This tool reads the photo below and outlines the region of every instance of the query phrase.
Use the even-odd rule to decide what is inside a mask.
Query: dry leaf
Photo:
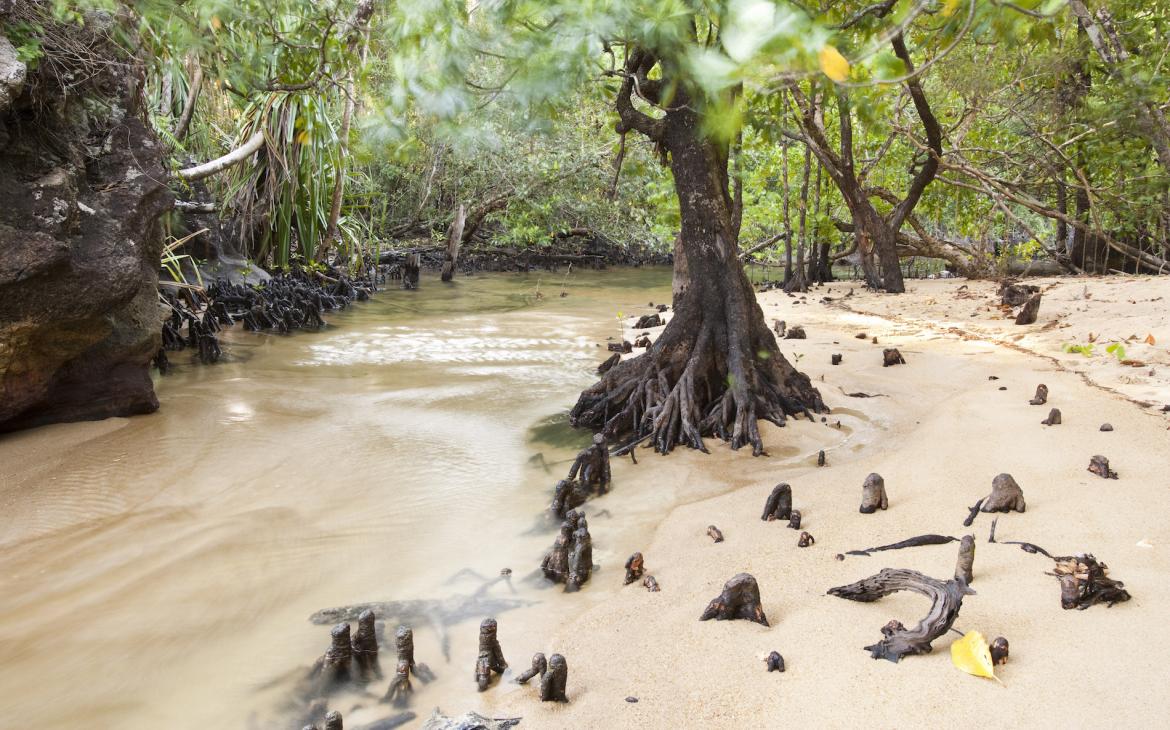
[[[850,64],[834,46],[826,45],[819,51],[819,59],[821,70],[832,80],[838,82],[843,82],[849,77],[850,69]]]
[[[1156,341],[1152,333],[1148,334],[1144,341],[1147,345],[1155,345]]]
[[[951,656],[954,666],[967,673],[977,676],[995,679],[994,668],[988,643],[982,634],[978,631],[971,631],[951,644]]]
[[[1147,364],[1143,361],[1131,359],[1120,360],[1120,365],[1138,368],[1143,367]]]

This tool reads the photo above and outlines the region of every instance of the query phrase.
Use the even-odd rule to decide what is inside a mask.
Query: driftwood
[[[762,608],[757,580],[748,573],[740,573],[726,582],[720,595],[712,599],[700,617],[701,622],[712,619],[721,620],[732,620],[743,619],[770,626]]]
[[[660,588],[656,579],[651,575],[646,575],[643,581],[643,584],[649,592],[659,592]]]
[[[1034,396],[1029,402],[1032,405],[1044,405],[1047,401],[1049,391],[1045,384],[1038,385]]]
[[[847,551],[846,555],[868,556],[872,553],[877,552],[895,550],[913,547],[945,544],[959,540],[955,537],[935,534],[926,534],[917,536],[891,544],[860,550]]]
[[[717,526],[713,525],[709,525],[707,529],[707,535],[711,537],[716,544],[724,541],[724,536]]]
[[[787,526],[791,529],[800,529],[802,520],[801,511],[793,509],[790,514],[789,521]]]
[[[1108,479],[1118,479],[1118,474],[1110,468],[1108,459],[1101,455],[1093,455],[1091,459],[1088,471],[1092,472],[1100,477]]]
[[[646,333],[642,333],[637,337],[633,343],[633,347],[638,348],[648,348],[652,345],[650,338]]]
[[[975,519],[980,512],[983,504],[986,498],[982,498],[976,502],[976,504],[969,508],[969,514],[963,523],[964,528],[972,525]]]
[[[458,261],[459,250],[462,242],[466,216],[466,211],[464,205],[460,203],[454,219],[448,229],[447,236],[447,241],[441,273],[441,281],[450,282],[453,278]]]
[[[533,655],[531,668],[521,673],[515,678],[515,682],[519,684],[525,684],[533,678],[537,676],[543,676],[547,670],[547,662],[544,654],[539,652]]]
[[[1000,636],[993,640],[990,646],[990,652],[993,664],[999,666],[1007,663],[1009,656],[1009,641],[1004,637]]]
[[[489,618],[483,620],[480,626],[479,641],[479,651],[476,665],[475,676],[479,692],[485,691],[491,683],[492,674],[502,674],[508,665],[503,656],[497,637],[497,623],[495,619]]]
[[[520,722],[520,718],[488,718],[473,712],[469,712],[457,717],[450,717],[442,715],[436,707],[432,715],[422,727],[421,730],[509,730],[517,726]]]
[[[547,671],[541,676],[540,687],[540,698],[542,702],[554,701],[559,702],[569,702],[566,694],[567,674],[567,664],[565,658],[560,654],[553,654],[548,661]]]
[[[888,501],[883,478],[878,473],[870,473],[864,481],[862,499],[859,510],[862,514],[872,514],[878,509],[884,510],[888,509]]]
[[[830,589],[827,594],[855,601],[872,602],[897,591],[907,590],[921,594],[931,599],[931,606],[927,615],[912,629],[906,629],[901,623],[890,623],[882,632],[885,636],[880,642],[864,648],[875,658],[897,662],[904,656],[931,652],[931,642],[949,630],[958,616],[964,596],[974,593],[960,580],[941,581],[912,570],[886,568],[875,575],[851,584]]]
[[[786,520],[790,518],[792,507],[792,493],[790,485],[786,483],[781,483],[774,488],[767,499],[761,519],[765,521]]]
[[[1061,607],[1066,610],[1074,608],[1082,610],[1099,603],[1105,603],[1109,606],[1129,600],[1131,596],[1124,588],[1124,584],[1107,576],[1108,569],[1104,563],[1099,563],[1092,554],[1080,554],[1054,558],[1055,566],[1051,574],[1058,578],[1061,584]]]
[[[906,364],[906,360],[896,348],[883,349],[883,367],[887,367],[902,364]]]
[[[843,357],[841,354],[831,354],[831,365],[835,366],[841,364]]]
[[[782,339],[785,337],[787,326],[785,321],[781,320],[774,320],[772,329],[778,339]]]
[[[979,510],[986,513],[1015,511],[1021,513],[1025,512],[1026,505],[1022,490],[1011,475],[1006,473],[1002,473],[993,478],[992,490],[991,494],[981,500],[982,505]]]
[[[612,342],[607,344],[607,350],[611,352],[622,353],[627,354],[632,352],[633,345],[628,341],[624,340],[619,343],[614,343]]]
[[[358,620],[358,630],[352,634],[352,655],[361,681],[366,682],[381,678],[382,674],[378,659],[378,640],[376,635],[375,616],[374,612],[368,609],[360,614]]]
[[[573,537],[575,520],[571,522],[567,517],[560,527],[558,535],[553,545],[543,558],[541,568],[545,578],[555,583],[563,583],[567,580],[569,555]],[[575,515],[575,511],[570,511],[567,515]]]
[[[625,564],[626,575],[623,583],[627,585],[640,579],[644,573],[644,560],[641,552],[634,552],[628,559]]]
[[[1041,422],[1044,425],[1060,425],[1062,422],[1062,415],[1060,410],[1056,408],[1052,408],[1047,418]]]
[[[827,465],[826,459],[826,455],[824,450],[820,450],[818,454],[817,461],[817,467],[823,467]]]
[[[1104,432],[1111,432],[1114,430],[1112,425],[1109,423],[1104,423],[1100,426],[1099,431]]]
[[[1034,293],[1027,301],[1015,319],[1015,324],[1020,325],[1034,324],[1037,318],[1042,296],[1040,293]]]
[[[954,577],[968,585],[973,582],[973,564],[975,553],[975,540],[973,535],[967,535],[962,538],[956,564],[955,573]]]
[[[786,333],[784,334],[783,339],[789,340],[794,339],[807,339],[805,331],[802,326],[797,325],[788,328]]]
[[[812,546],[815,542],[815,540],[811,534],[806,531],[802,531],[798,540],[798,547],[802,548]]]
[[[772,651],[765,660],[768,673],[774,671],[783,673],[785,670],[785,665],[783,657],[777,651]]]

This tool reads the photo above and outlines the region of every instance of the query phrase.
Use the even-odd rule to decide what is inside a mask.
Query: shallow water
[[[512,602],[540,603],[540,610],[521,611],[524,634],[535,634],[602,598],[600,591],[569,597],[527,579],[553,535],[537,520],[555,484],[588,436],[569,429],[563,416],[606,355],[604,341],[619,334],[616,315],[648,312],[647,302],[670,301],[668,269],[572,273],[560,298],[563,274],[466,276],[450,286],[428,277],[417,292],[391,291],[330,317],[327,331],[283,336],[231,331],[224,336],[227,361],[212,367],[194,366],[187,351],[171,358],[178,371],[157,384],[162,410],[151,416],[48,427],[0,438],[0,727],[301,728],[294,681],[328,645],[328,627],[308,623],[309,614],[324,607],[370,601],[449,599],[439,611],[429,603],[404,607],[405,620],[415,620],[416,653],[439,677],[417,689],[414,709],[422,719],[435,705],[461,712],[473,699],[474,636],[481,617],[499,614],[504,637]],[[335,703],[352,727],[392,712],[369,701],[386,691],[383,681]],[[613,540],[645,527],[661,503],[614,515],[606,530]],[[479,602],[467,598],[507,566],[515,575],[482,591]],[[602,538],[594,555],[615,567]],[[383,671],[393,674],[393,651],[383,654]],[[528,665],[524,655],[508,657],[516,669]]]

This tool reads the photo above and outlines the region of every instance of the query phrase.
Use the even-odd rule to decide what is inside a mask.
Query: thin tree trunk
[[[457,263],[460,246],[463,238],[463,232],[465,221],[465,205],[460,204],[455,217],[448,230],[446,252],[441,274],[441,281],[450,282],[453,278]]]
[[[190,54],[189,63],[194,67],[188,87],[188,95],[183,110],[176,126],[174,135],[177,141],[182,141],[187,135],[201,90],[203,77],[202,67],[197,56]]]
[[[346,96],[339,136],[336,176],[332,196],[331,207],[325,237],[325,250],[321,252],[321,258],[328,256],[330,247],[336,245],[340,251],[339,223],[347,174],[347,160],[352,119],[355,109],[356,82],[352,68],[347,75],[346,84]],[[363,47],[360,57],[360,66],[364,66],[368,51],[368,35],[364,30]]]
[[[792,272],[793,260],[792,252],[793,244],[790,213],[790,192],[788,162],[788,146],[785,142],[782,148],[782,182],[784,190],[783,199],[783,218],[785,237],[785,270],[784,281],[785,287],[792,280],[793,270]]]
[[[787,292],[796,291],[804,292],[808,290],[808,285],[805,272],[805,254],[807,242],[807,217],[809,185],[811,169],[811,150],[805,145],[800,195],[799,214],[798,248],[793,280],[792,278],[786,287]]]
[[[175,176],[188,181],[193,181],[203,179],[219,173],[247,159],[261,149],[265,143],[265,134],[262,128],[254,134],[239,147],[216,159],[199,165],[177,171]]]

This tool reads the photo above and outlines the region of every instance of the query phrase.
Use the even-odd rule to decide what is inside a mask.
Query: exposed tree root
[[[787,417],[803,414],[811,420],[813,413],[828,410],[807,376],[797,371],[781,356],[772,333],[763,325],[761,314],[758,327],[711,322],[709,316],[697,314],[687,317],[680,311],[668,324],[661,337],[643,354],[615,365],[595,385],[584,391],[569,416],[572,425],[601,431],[612,440],[649,439],[657,452],[668,453],[679,444],[707,452],[703,438],[713,436],[729,442],[733,450],[749,444],[755,456],[765,453],[757,420],[784,426]]]

